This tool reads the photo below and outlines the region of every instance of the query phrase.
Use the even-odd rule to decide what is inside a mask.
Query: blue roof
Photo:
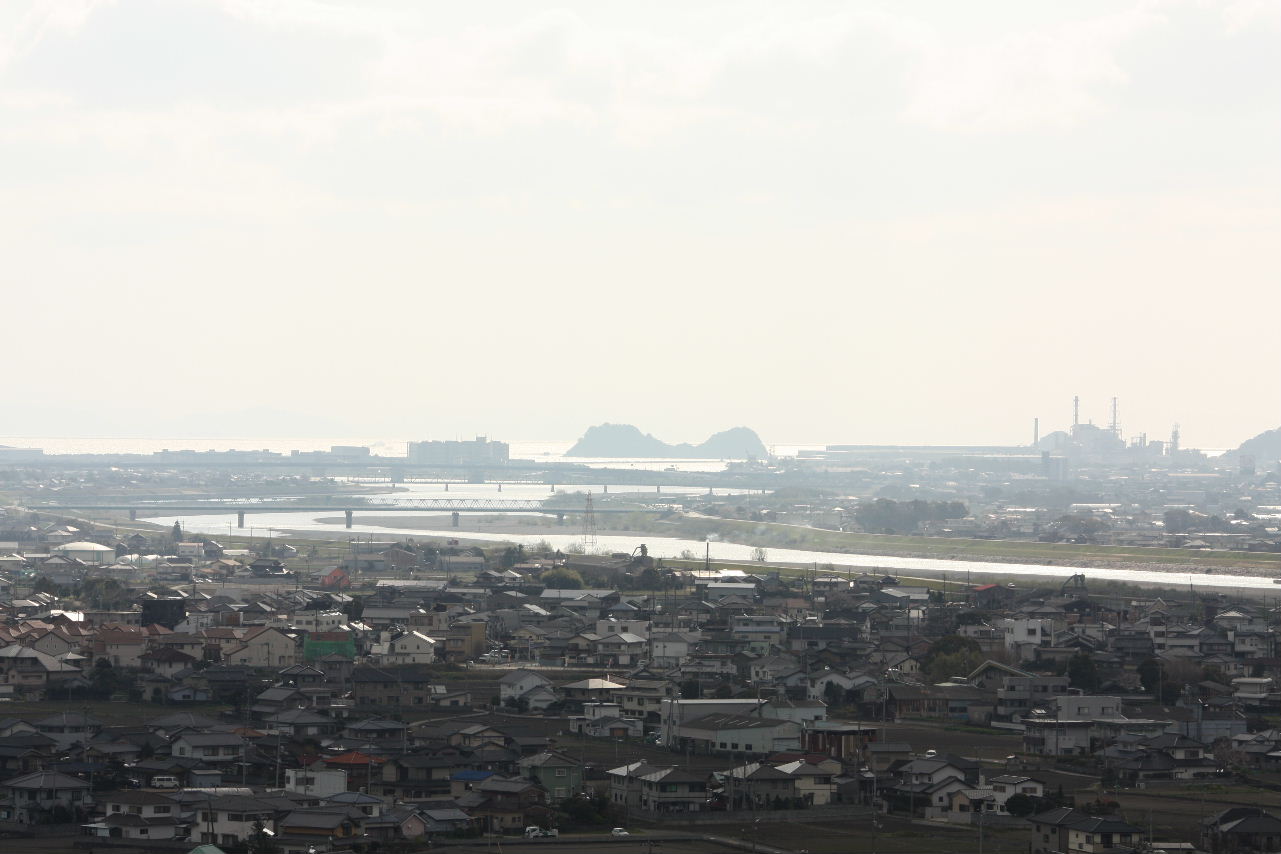
[[[483,781],[494,775],[495,772],[483,770],[463,770],[452,773],[450,780],[469,781]]]

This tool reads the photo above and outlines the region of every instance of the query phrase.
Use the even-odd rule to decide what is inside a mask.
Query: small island
[[[617,424],[604,424],[590,427],[565,456],[586,457],[700,459],[765,459],[768,455],[768,451],[758,435],[751,428],[737,427],[714,434],[701,444],[669,444],[641,431],[633,425]]]

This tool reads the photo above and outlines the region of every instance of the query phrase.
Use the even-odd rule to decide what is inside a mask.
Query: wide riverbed
[[[978,583],[986,576],[1017,576],[1066,577],[1080,573],[1087,577],[1143,584],[1248,589],[1258,593],[1271,589],[1281,596],[1281,587],[1265,576],[1141,569],[953,560],[769,548],[767,555],[769,562],[828,564],[840,567],[871,567],[894,572],[919,571],[951,574],[956,578]],[[391,539],[414,538],[503,541],[532,545],[545,542],[564,551],[583,547],[583,534],[570,524],[562,528],[541,528],[529,533],[508,532],[513,514],[507,514],[503,531],[480,531],[481,525],[468,525],[468,514],[462,514],[461,528],[408,527],[417,514],[403,514],[407,527],[387,527],[361,523],[358,511],[351,530],[338,523],[323,523],[317,520],[333,516],[329,513],[281,513],[252,517],[243,533],[265,534],[269,531],[323,532],[333,540],[378,535]],[[638,534],[626,536],[598,536],[593,551],[630,553],[643,542],[653,557],[676,558],[687,552],[702,558],[709,546],[706,541]],[[147,521],[167,527],[180,520],[185,530],[216,536],[243,532],[234,528],[235,517],[226,514],[183,517],[152,517]],[[752,561],[752,545],[716,541],[709,543],[712,560]],[[437,524],[442,514],[425,514]],[[371,509],[368,515],[378,515],[377,509]]]

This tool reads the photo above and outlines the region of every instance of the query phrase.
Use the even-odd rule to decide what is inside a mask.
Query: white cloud
[[[73,32],[83,26],[97,8],[115,2],[115,0],[24,0],[10,0],[0,6],[0,72],[12,61],[25,55],[38,46],[42,40],[51,34]]]
[[[950,43],[941,37],[922,60],[914,92],[904,114],[908,118],[934,128],[973,131],[1009,131],[1043,127],[1060,128],[1074,125],[1106,109],[1102,92],[1125,83],[1128,77],[1117,58],[1119,49],[1136,36],[1159,25],[1164,19],[1147,2],[1124,11],[1082,21],[1074,21],[1045,30],[1004,34],[992,40],[973,43]]]
[[[1229,32],[1236,33],[1262,26],[1275,27],[1281,24],[1281,0],[1229,0],[1221,3],[1223,20]]]

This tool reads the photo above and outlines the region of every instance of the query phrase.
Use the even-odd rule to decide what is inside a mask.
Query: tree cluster
[[[916,530],[922,522],[964,518],[968,513],[966,506],[959,501],[925,501],[921,500],[897,501],[879,497],[873,501],[860,503],[854,514],[855,519],[864,530],[875,532],[892,533]]]
[[[967,675],[984,662],[984,657],[980,646],[974,639],[956,635],[949,635],[941,638],[932,645],[923,659],[923,671],[930,682],[943,682],[954,676]]]

